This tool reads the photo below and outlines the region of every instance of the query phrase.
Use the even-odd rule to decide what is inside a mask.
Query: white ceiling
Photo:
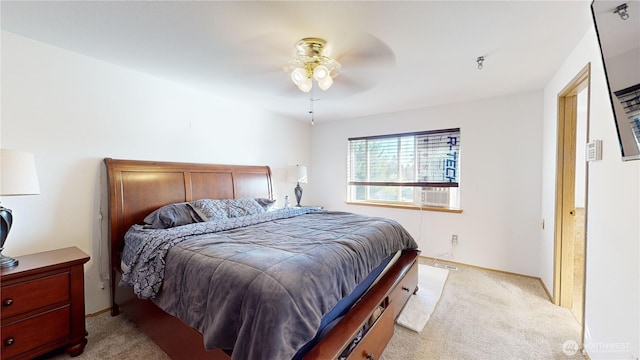
[[[249,103],[288,117],[308,121],[309,95],[298,91],[282,68],[292,56],[295,43],[303,37],[323,37],[331,47],[331,55],[343,63],[341,74],[328,91],[314,90],[315,121],[325,121],[432,106],[542,89],[592,24],[588,0],[572,1],[356,1],[281,2],[201,1],[3,1],[1,5],[1,29],[128,68]],[[485,56],[484,68],[478,71],[476,61],[477,56]],[[395,56],[390,59],[378,56],[386,50]]]

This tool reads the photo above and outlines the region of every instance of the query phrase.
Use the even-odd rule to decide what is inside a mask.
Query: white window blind
[[[429,131],[353,138],[348,139],[349,146],[348,161],[348,185],[353,186],[376,187],[458,187],[460,171],[460,128]],[[401,193],[397,199],[402,200],[403,197]]]

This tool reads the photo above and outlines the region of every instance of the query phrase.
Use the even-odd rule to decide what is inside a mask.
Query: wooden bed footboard
[[[219,349],[208,351],[204,349],[202,335],[179,319],[166,313],[149,300],[141,300],[134,295],[131,287],[119,287],[121,254],[124,246],[124,234],[133,224],[140,223],[148,213],[164,205],[204,198],[218,199],[251,197],[273,199],[271,173],[269,166],[219,165],[106,159],[109,206],[109,249],[111,264],[111,285],[112,315],[117,315],[121,312],[146,333],[172,359],[188,359],[229,360],[231,355]],[[392,335],[394,320],[406,303],[417,285],[417,251],[404,251],[399,259],[387,272],[316,346],[306,355],[304,359],[334,359],[338,357],[362,328],[367,324],[367,330],[359,344],[350,352],[349,359],[365,359],[378,358]],[[370,321],[375,313],[375,321]]]

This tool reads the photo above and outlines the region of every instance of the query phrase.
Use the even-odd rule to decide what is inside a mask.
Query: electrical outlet
[[[454,234],[453,233],[451,240],[452,244],[454,245],[458,245],[458,235]]]

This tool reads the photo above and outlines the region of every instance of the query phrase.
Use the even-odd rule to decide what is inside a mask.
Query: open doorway
[[[582,336],[584,336],[585,265],[586,254],[587,192],[588,176],[586,158],[586,144],[588,140],[588,116],[590,88],[590,65],[589,64],[558,94],[558,121],[556,199],[555,237],[554,302],[558,305],[569,308],[582,327]]]

